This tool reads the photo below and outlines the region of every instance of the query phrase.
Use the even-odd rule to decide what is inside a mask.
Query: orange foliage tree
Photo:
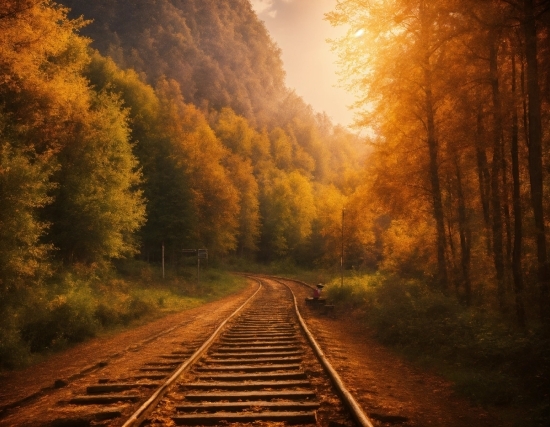
[[[327,18],[333,25],[348,25],[348,34],[333,44],[340,54],[343,73],[350,88],[359,94],[356,106],[359,112],[357,125],[369,128],[374,137],[364,185],[357,191],[369,200],[370,212],[376,212],[370,227],[376,228],[376,218],[389,217],[381,266],[395,270],[403,263],[407,250],[418,267],[413,274],[433,278],[438,287],[447,292],[454,289],[459,298],[469,304],[481,301],[474,296],[490,293],[492,302],[504,312],[509,305],[514,304],[519,324],[525,325],[525,299],[539,306],[542,319],[548,311],[548,273],[544,224],[547,219],[543,186],[548,178],[543,169],[547,152],[542,149],[549,136],[539,126],[541,118],[548,115],[547,104],[550,94],[536,66],[548,62],[537,51],[549,33],[543,5],[533,0],[505,2],[460,2],[451,0],[437,3],[420,0],[365,2],[357,0],[341,0]],[[429,252],[417,258],[418,245],[404,242],[432,235]]]

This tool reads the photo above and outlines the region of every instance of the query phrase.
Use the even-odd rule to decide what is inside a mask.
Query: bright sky
[[[336,66],[337,55],[330,51],[330,46],[327,42],[326,38],[336,38],[345,30],[341,28],[334,29],[324,18],[324,14],[333,10],[337,0],[250,0],[254,9],[265,24],[272,37],[282,51],[282,57],[287,75],[286,85],[291,88],[318,112],[326,112],[333,122],[348,125],[352,123],[353,114],[347,107],[354,102],[353,96],[338,86],[337,64]]]

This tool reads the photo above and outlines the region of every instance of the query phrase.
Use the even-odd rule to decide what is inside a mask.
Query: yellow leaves
[[[264,240],[268,240],[269,251],[278,255],[285,255],[292,251],[305,242],[312,232],[312,224],[317,214],[311,183],[306,177],[296,171],[291,172],[287,174],[281,171],[273,170],[271,175],[261,183],[261,199],[264,224]]]
[[[304,241],[311,233],[311,226],[317,212],[316,211],[311,184],[309,180],[298,172],[293,170],[288,177],[288,184],[290,192],[294,198],[293,202],[290,206],[291,220],[295,227],[295,231],[298,235],[298,239]]]
[[[225,107],[220,111],[215,127],[216,135],[220,138],[224,145],[234,153],[238,154],[244,157],[250,157],[252,152],[252,141],[255,136],[255,132],[249,125],[245,118],[236,114],[231,108]]]
[[[87,44],[86,40],[76,36],[76,31],[85,23],[81,20],[69,21],[66,16],[67,10],[59,7],[54,7],[52,1],[45,1],[36,4],[32,7],[0,21],[0,62],[5,73],[2,77],[13,81],[17,79],[31,79],[46,71],[49,62],[70,53],[72,57],[69,63],[74,63],[77,55],[77,51]]]
[[[275,127],[270,133],[271,148],[272,156],[276,166],[280,169],[284,170],[290,168],[292,161],[292,144],[290,139],[286,133],[279,127]]]
[[[259,190],[258,184],[253,174],[253,167],[250,159],[244,159],[237,155],[233,154],[226,158],[224,162],[229,173],[229,177],[239,193],[239,222],[238,239],[239,249],[249,251],[255,251],[257,248],[257,243],[260,233],[260,221],[259,202],[258,198]]]
[[[203,114],[195,106],[184,103],[179,93],[175,82],[162,81],[159,85],[159,92],[161,107],[162,124],[167,137],[172,141],[174,159],[180,166],[183,173],[187,176],[193,198],[193,206],[198,220],[194,238],[196,242],[204,245],[215,252],[224,253],[235,248],[239,223],[238,216],[240,211],[239,202],[239,194],[223,165],[223,160],[229,155],[229,151],[223,146],[212,130]]]
[[[383,251],[384,259],[381,268],[392,273],[406,276],[416,272],[423,274],[429,275],[430,271],[434,266],[435,261],[432,249],[435,232],[434,227],[424,221],[413,222],[409,222],[405,220],[392,221],[390,226],[384,234],[384,244]]]
[[[319,229],[318,232],[323,238],[323,260],[336,264],[339,260],[340,256],[342,221],[342,211],[346,203],[346,199],[337,188],[332,185],[327,186],[323,185],[316,185],[315,190],[316,220]]]
[[[51,246],[39,243],[48,225],[38,219],[36,208],[43,207],[51,200],[47,193],[53,186],[48,181],[52,168],[48,163],[48,156],[38,157],[31,160],[30,156],[21,150],[15,148],[9,143],[1,141],[0,146],[0,243],[0,281],[6,289],[19,287],[39,272],[41,264]]]
[[[82,20],[71,21],[67,19],[65,9],[55,6],[50,1],[29,3],[33,7],[21,7],[18,13],[11,14],[0,20],[0,101],[8,103],[13,118],[11,125],[18,134],[32,134],[33,143],[41,150],[53,148],[57,149],[66,142],[62,134],[67,123],[73,123],[85,114],[89,106],[90,98],[86,81],[82,75],[83,68],[89,60],[87,51],[88,41],[75,33],[83,24]]]

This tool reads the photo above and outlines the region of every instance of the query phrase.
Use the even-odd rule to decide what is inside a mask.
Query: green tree
[[[36,156],[13,147],[9,142],[3,142],[0,146],[0,242],[0,291],[3,305],[8,304],[14,296],[24,288],[28,288],[49,271],[48,258],[48,252],[52,249],[51,245],[42,243],[41,239],[47,229],[48,224],[40,220],[38,210],[52,201],[48,194],[52,187],[49,182],[49,178],[52,172],[52,159],[50,155]]]
[[[312,232],[312,225],[316,212],[312,186],[309,180],[298,172],[294,171],[288,174],[274,169],[268,177],[264,176],[260,186],[261,190],[261,212],[263,220],[263,225],[261,245],[262,257],[268,260],[274,256],[285,256],[294,254],[302,245],[306,244]]]
[[[50,235],[65,261],[72,262],[94,263],[134,254],[138,247],[135,238],[135,233],[144,222],[144,203],[141,192],[138,188],[141,175],[129,141],[129,131],[126,112],[122,111],[120,102],[111,95],[99,93],[95,98],[86,121],[81,123],[80,131],[76,134],[73,143],[64,147],[59,154],[60,169],[54,176],[55,181],[59,183],[54,203],[48,210],[53,223]]]
[[[103,57],[94,51],[91,62],[86,69],[86,74],[96,90],[115,94],[121,98],[124,107],[128,109],[130,132],[134,152],[139,161],[143,175],[143,181],[141,185],[146,203],[146,221],[140,232],[142,247],[142,254],[147,260],[160,259],[163,244],[169,257],[175,264],[179,249],[190,244],[191,231],[196,224],[193,215],[191,189],[185,168],[178,164],[174,151],[174,141],[163,133],[160,110],[160,100],[152,87],[143,82],[134,70],[123,70],[117,67],[112,59]]]

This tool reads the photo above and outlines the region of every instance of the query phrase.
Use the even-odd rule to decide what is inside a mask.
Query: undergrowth
[[[41,287],[27,290],[19,295],[19,299],[0,304],[0,315],[3,319],[0,325],[0,369],[11,369],[26,366],[44,355],[101,334],[142,323],[172,313],[192,308],[237,291],[245,285],[245,279],[214,268],[202,269],[199,283],[197,283],[196,268],[180,268],[177,272],[167,271],[164,280],[159,268],[137,261],[119,264],[118,269],[75,268],[57,275]]]
[[[511,408],[521,408],[522,417],[516,424],[524,426],[550,426],[550,341],[538,325],[528,330],[521,330],[503,320],[501,316],[486,307],[466,308],[453,298],[431,290],[420,282],[385,278],[380,275],[348,277],[342,287],[339,280],[332,281],[326,289],[326,295],[342,309],[357,316],[373,331],[379,341],[418,363],[435,370],[454,382],[456,391],[482,405],[489,406],[505,411]]]

